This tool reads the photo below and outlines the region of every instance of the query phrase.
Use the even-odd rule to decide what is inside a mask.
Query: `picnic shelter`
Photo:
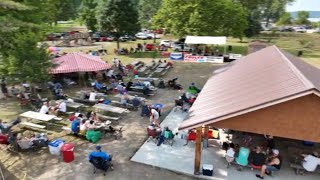
[[[201,131],[203,126],[210,126],[258,134],[268,134],[273,136],[306,141],[320,142],[320,127],[316,125],[320,123],[319,115],[320,95],[320,70],[312,66],[298,58],[282,50],[275,46],[270,46],[261,50],[248,55],[214,72],[214,74],[207,82],[191,108],[190,108],[188,117],[179,127],[180,130],[192,129],[197,128],[197,140],[195,151],[195,173],[200,172],[201,150]]]

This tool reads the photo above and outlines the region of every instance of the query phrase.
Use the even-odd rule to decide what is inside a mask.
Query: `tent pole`
[[[201,141],[202,137],[202,127],[198,127],[197,129],[196,127],[196,138],[195,155],[194,169],[194,173],[195,175],[199,175],[200,174],[200,170],[201,156],[201,149],[202,139]]]
[[[226,55],[226,43],[224,46],[224,55]]]

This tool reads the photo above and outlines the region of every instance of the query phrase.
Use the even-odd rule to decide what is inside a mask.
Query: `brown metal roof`
[[[189,129],[209,124],[232,117],[267,107],[276,104],[313,93],[318,94],[320,87],[320,70],[304,62],[298,58],[288,53],[282,51],[274,45],[248,55],[221,69],[217,70],[211,78],[206,83],[198,97],[189,111],[189,116],[180,127],[180,129]]]

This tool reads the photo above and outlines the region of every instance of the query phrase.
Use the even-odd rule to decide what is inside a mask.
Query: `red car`
[[[153,51],[155,48],[154,44],[146,44],[145,47],[146,50],[149,51]]]
[[[100,41],[106,41],[110,42],[114,40],[113,37],[101,36],[100,39]]]
[[[163,30],[161,29],[157,29],[153,31],[157,34],[162,34],[163,32]]]

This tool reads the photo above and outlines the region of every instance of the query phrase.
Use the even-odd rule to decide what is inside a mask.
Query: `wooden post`
[[[208,135],[209,127],[207,126],[202,127],[204,128],[204,133],[203,140],[204,138],[203,143],[203,147],[206,148],[208,147]]]
[[[201,156],[201,150],[202,134],[202,127],[198,127],[197,129],[196,127],[196,137],[195,152],[195,156],[194,169],[194,173],[195,175],[199,175],[200,174],[200,170]]]

